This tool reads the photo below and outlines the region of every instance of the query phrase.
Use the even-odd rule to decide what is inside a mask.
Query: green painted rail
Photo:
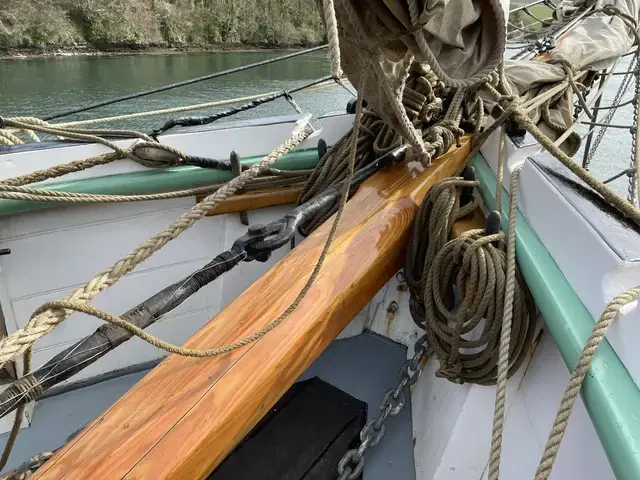
[[[118,195],[148,194],[199,187],[231,179],[233,176],[231,172],[190,166],[143,171],[64,182],[59,182],[43,185],[38,187],[47,190],[80,193]],[[291,152],[284,156],[273,164],[273,168],[288,170],[297,170],[313,168],[318,161],[316,148]],[[59,206],[68,204],[53,202],[36,202],[8,199],[0,199],[0,215],[9,215],[34,210]],[[260,161],[263,156],[243,158],[242,164],[252,165]]]
[[[581,392],[582,397],[616,477],[620,479],[640,479],[640,392],[632,378],[608,342],[604,340],[596,353]],[[517,217],[516,250],[519,267],[568,368],[572,369],[595,324],[595,320],[576,294],[556,263],[519,211]],[[489,209],[495,208],[496,176],[481,155],[477,155],[473,162],[480,185],[481,196]],[[503,189],[502,205],[503,219],[508,213],[509,193]]]

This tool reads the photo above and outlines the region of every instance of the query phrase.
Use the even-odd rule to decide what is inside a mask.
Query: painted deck
[[[300,378],[302,380],[316,376],[367,403],[369,416],[377,415],[379,402],[383,392],[396,382],[397,372],[406,358],[406,348],[375,334],[365,333],[355,337],[334,341]],[[67,437],[83,427],[115,402],[149,372],[142,372],[124,376],[42,400],[38,403],[34,413],[34,424],[21,432],[6,469],[14,468],[29,457],[44,451],[55,449],[65,443]],[[388,424],[385,437],[368,457],[363,480],[386,480],[390,478],[406,480],[415,478],[412,442],[411,406],[409,401],[403,411]],[[0,435],[0,444],[4,444],[7,434]]]

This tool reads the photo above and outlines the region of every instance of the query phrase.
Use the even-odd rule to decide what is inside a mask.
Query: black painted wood
[[[265,416],[211,475],[208,480],[334,480],[337,476],[337,464],[347,449],[358,445],[358,435],[366,420],[366,404],[318,378],[313,378],[295,384]]]

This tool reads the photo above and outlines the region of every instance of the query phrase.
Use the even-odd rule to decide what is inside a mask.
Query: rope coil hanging
[[[495,384],[497,375],[498,343],[503,312],[506,264],[502,231],[469,230],[457,238],[451,238],[451,228],[455,222],[471,213],[477,206],[476,200],[460,206],[460,189],[471,189],[478,183],[459,176],[439,181],[425,197],[417,213],[406,254],[404,271],[410,294],[410,310],[415,323],[426,331],[429,342],[441,364],[436,374],[457,383]],[[533,334],[535,311],[531,297],[522,277],[518,274],[513,308],[515,341],[510,348],[509,374],[515,372],[522,363]]]

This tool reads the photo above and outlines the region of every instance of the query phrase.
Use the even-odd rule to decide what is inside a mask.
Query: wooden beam
[[[237,195],[233,195],[210,211],[207,215],[212,216],[243,211],[253,210],[272,206],[290,204],[295,204],[303,186],[291,186],[282,188],[266,190],[259,190]],[[203,197],[197,197],[195,201],[200,202]]]
[[[462,148],[454,149],[433,163],[432,167],[414,178],[405,165],[395,165],[375,175],[363,184],[348,204],[334,242],[316,282],[300,305],[282,324],[254,343],[218,358],[198,359],[170,355],[118,401],[81,432],[36,473],[35,479],[204,479],[264,415],[401,266],[412,222],[420,202],[435,181],[453,175],[470,151],[470,140],[465,136]],[[209,348],[234,342],[262,328],[283,312],[299,292],[315,265],[331,225],[331,219],[306,239],[184,344],[190,348]]]

